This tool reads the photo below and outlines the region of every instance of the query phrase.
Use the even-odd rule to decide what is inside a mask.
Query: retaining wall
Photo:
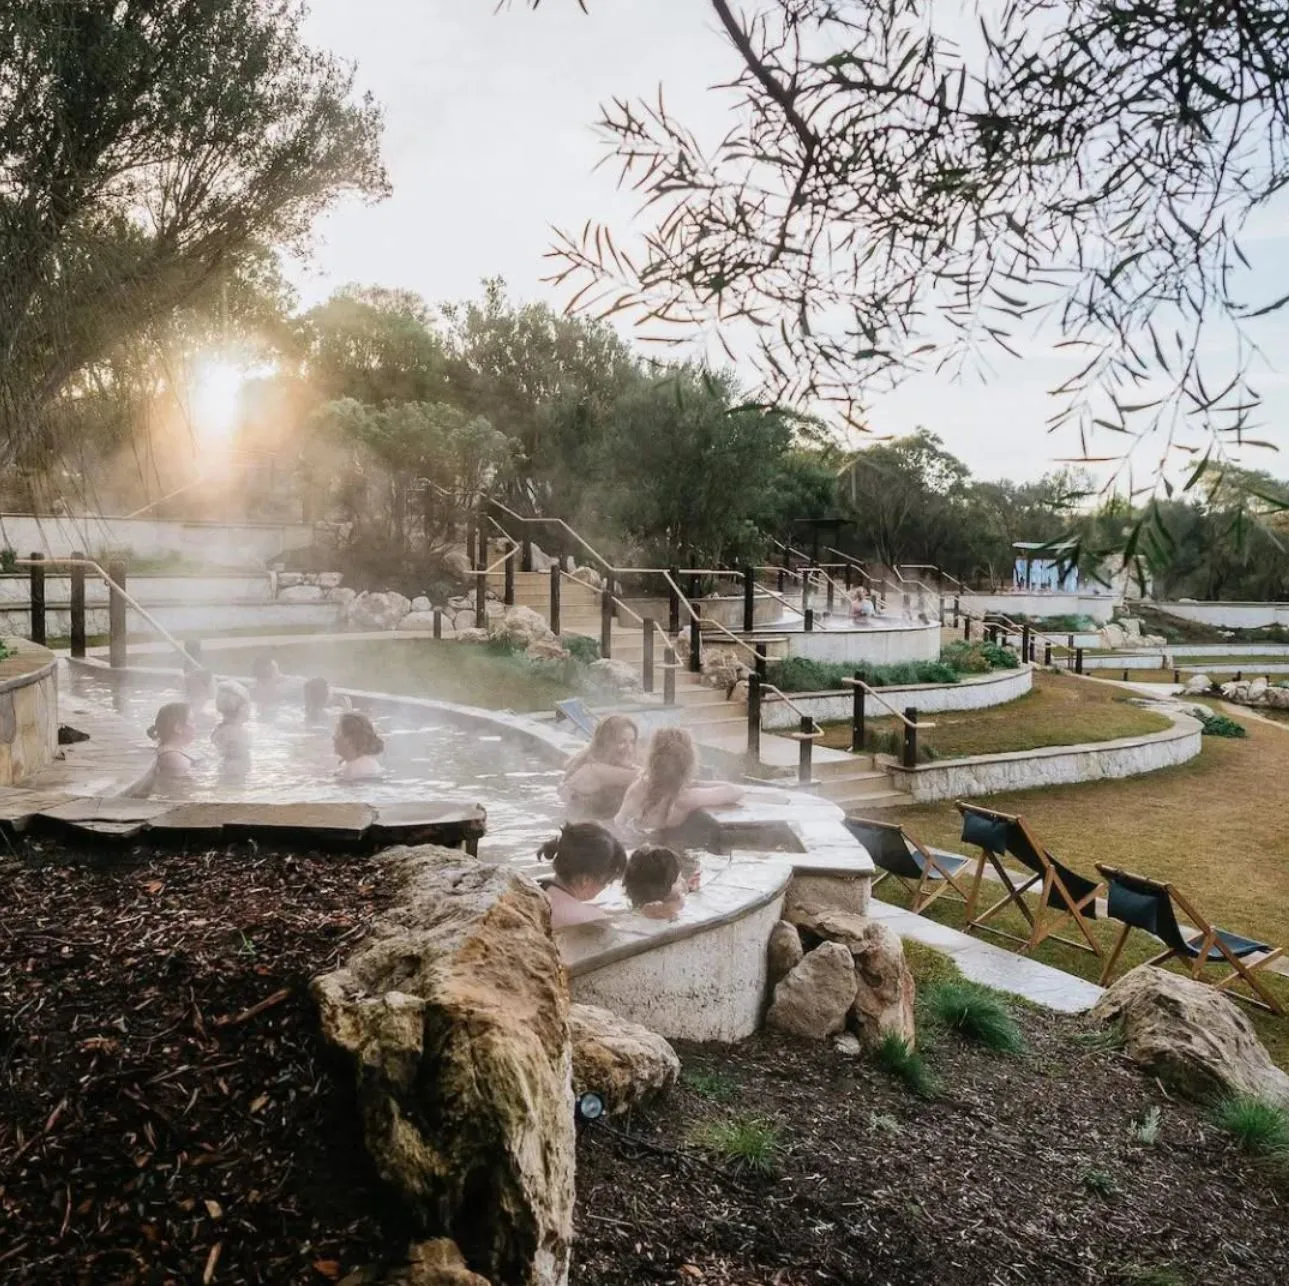
[[[205,604],[177,603],[145,606],[160,624],[174,634],[199,635],[244,629],[331,630],[341,628],[342,606],[336,603],[303,604],[280,602],[212,602]],[[30,631],[30,607],[0,606],[0,635],[26,636]],[[70,637],[70,609],[66,607],[48,607],[46,613],[46,635],[53,640]],[[86,634],[106,635],[109,629],[108,608],[104,606],[86,606]],[[131,609],[127,609],[128,629],[152,636],[151,628]],[[127,590],[133,593],[132,583],[127,583]]]
[[[1026,694],[1032,689],[1033,671],[1029,665],[1013,670],[1002,670],[983,675],[965,678],[957,684],[932,684],[892,686],[879,689],[882,697],[900,710],[912,705],[921,714],[986,708],[1003,704]],[[848,690],[789,694],[794,702],[819,722],[844,722],[852,718],[853,694]],[[799,727],[799,716],[779,698],[769,694],[762,703],[762,727],[768,731]],[[866,708],[867,717],[880,718],[888,713],[877,700],[869,699]]]
[[[866,665],[887,665],[911,661],[933,661],[940,657],[940,627],[937,620],[930,623],[896,623],[874,627],[850,629],[819,629],[808,632],[796,628],[757,632],[765,636],[785,639],[788,654],[819,661]],[[747,636],[755,643],[758,635]]]
[[[971,757],[924,764],[911,769],[894,764],[888,765],[892,780],[918,803],[986,795],[1058,785],[1138,775],[1186,762],[1201,753],[1201,723],[1187,714],[1170,714],[1174,726],[1157,733],[1099,743],[1043,748],[1029,751]]]
[[[1123,604],[1122,595],[1029,591],[992,593],[962,593],[957,596],[962,607],[976,616],[986,612],[998,612],[1008,615],[1022,614],[1031,617],[1072,616],[1077,615],[1087,616],[1099,623],[1107,623]],[[953,595],[946,595],[947,606],[951,612]]]
[[[1158,610],[1179,618],[1221,628],[1260,628],[1277,624],[1289,627],[1289,603],[1198,601],[1179,601],[1175,602],[1158,602],[1153,604]]]

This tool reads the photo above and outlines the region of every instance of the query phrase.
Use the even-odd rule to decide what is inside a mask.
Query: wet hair
[[[647,820],[658,812],[668,813],[680,793],[693,778],[697,763],[697,754],[692,736],[685,728],[669,727],[657,730],[651,740],[644,772],[645,796],[640,815]]]
[[[216,711],[223,719],[230,720],[244,714],[249,713],[251,702],[249,694],[244,686],[236,681],[226,680],[220,682],[216,687],[214,701]]]
[[[384,749],[384,742],[377,732],[370,718],[362,712],[347,711],[339,716],[337,723],[337,730],[354,748],[358,757],[379,755]]]
[[[680,878],[682,868],[679,856],[670,848],[654,845],[647,845],[636,849],[629,858],[623,880],[624,890],[634,908],[666,899]]]
[[[147,730],[147,734],[150,739],[159,743],[163,743],[175,734],[181,726],[191,718],[190,706],[185,702],[166,703],[159,708],[153,723]]]
[[[551,862],[557,879],[564,883],[590,878],[608,883],[621,877],[627,868],[627,854],[621,842],[605,827],[595,822],[565,824],[558,834],[540,847],[537,854],[540,859]]]
[[[271,654],[263,654],[255,658],[252,667],[252,674],[255,679],[261,681],[272,677],[276,666],[276,658]]]
[[[318,713],[324,710],[330,697],[330,687],[327,679],[320,677],[307,679],[303,686],[303,698],[305,710],[311,713]]]
[[[605,763],[611,747],[623,732],[629,729],[638,739],[638,729],[634,720],[626,714],[610,714],[600,720],[594,730],[588,746],[569,760],[565,772],[565,781],[587,763]]]

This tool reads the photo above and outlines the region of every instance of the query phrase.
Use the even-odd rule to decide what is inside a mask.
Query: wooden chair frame
[[[1143,963],[1152,966],[1159,966],[1174,958],[1189,964],[1189,976],[1194,980],[1213,987],[1249,1004],[1283,1017],[1284,1008],[1261,984],[1255,975],[1283,956],[1284,947],[1270,948],[1251,964],[1233,952],[1220,936],[1218,928],[1197,911],[1191,902],[1173,884],[1098,863],[1097,872],[1109,883],[1124,877],[1154,886],[1163,892],[1195,930],[1195,936],[1188,939],[1188,945],[1198,953],[1191,957],[1174,945]],[[1107,985],[1129,935],[1138,926],[1123,923],[1099,979],[1101,986]],[[1232,971],[1219,981],[1210,982],[1202,976],[1208,965],[1217,966],[1225,962]],[[1233,989],[1243,981],[1254,994],[1250,996]],[[1220,953],[1221,960],[1209,959],[1214,948]],[[1183,926],[1178,924],[1178,929],[1185,937]]]
[[[1006,891],[1005,895],[977,915],[968,917],[967,930],[978,929],[1019,944],[1021,953],[1027,953],[1048,939],[1103,957],[1103,950],[1083,915],[1106,887],[1099,882],[1083,897],[1077,898],[1070,892],[1047,851],[1037,839],[1022,816],[1007,814],[958,801],[955,805],[963,815],[970,811],[1019,828],[1038,860],[1041,870],[1019,878],[1005,866],[1002,855],[980,845],[970,906],[976,905],[987,862],[993,867]],[[987,922],[1014,904],[1029,926],[1030,934],[1024,938]],[[1062,936],[1055,931],[1071,919],[1081,935],[1082,941]],[[1038,885],[1038,908],[1032,911],[1023,896]],[[1053,893],[1059,898],[1059,905],[1051,905]]]
[[[917,852],[923,864],[920,876],[915,882],[911,877],[886,869],[872,882],[871,888],[875,889],[888,877],[895,878],[911,895],[910,911],[918,915],[940,897],[951,892],[964,903],[969,918],[973,908],[970,891],[959,884],[957,875],[941,864],[935,853],[905,831],[900,824],[868,818],[852,818],[858,823],[898,834],[899,839]]]

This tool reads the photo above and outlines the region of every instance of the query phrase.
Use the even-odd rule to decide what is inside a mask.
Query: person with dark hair
[[[196,732],[189,705],[183,702],[174,702],[161,706],[152,725],[147,731],[149,738],[158,744],[154,769],[155,777],[159,779],[185,778],[191,775],[192,760],[185,748],[193,742]]]
[[[552,862],[554,877],[545,890],[551,906],[552,929],[605,920],[607,916],[603,908],[591,903],[612,882],[622,877],[627,865],[626,852],[619,840],[606,827],[594,822],[566,824],[557,836],[543,844],[537,853],[540,859]]]
[[[684,903],[687,883],[680,856],[670,848],[657,845],[646,845],[635,850],[629,858],[623,881],[626,894],[633,908],[647,917],[668,920],[677,918]]]
[[[303,686],[303,694],[304,710],[306,721],[316,723],[324,717],[331,697],[331,691],[327,679],[323,677],[314,677],[306,680]]]
[[[381,776],[385,770],[377,757],[384,751],[384,742],[377,732],[370,718],[364,713],[348,711],[339,716],[333,737],[333,748],[342,762],[337,775],[344,780],[359,780]]]

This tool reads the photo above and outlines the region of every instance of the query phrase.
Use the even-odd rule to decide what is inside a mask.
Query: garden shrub
[[[1207,735],[1230,738],[1243,738],[1247,736],[1247,732],[1243,725],[1223,714],[1215,713],[1203,715],[1197,713],[1196,717],[1201,720],[1203,735]]]
[[[944,662],[907,662],[888,666],[868,667],[845,663],[821,662],[802,657],[788,657],[771,663],[768,670],[769,682],[786,692],[821,691],[835,690],[845,686],[843,680],[853,677],[857,669],[863,671],[866,683],[875,688],[888,686],[925,683],[956,683],[960,676],[956,670]]]
[[[573,659],[583,665],[587,665],[599,659],[601,654],[599,641],[591,637],[578,634],[565,634],[561,640],[565,648]]]

